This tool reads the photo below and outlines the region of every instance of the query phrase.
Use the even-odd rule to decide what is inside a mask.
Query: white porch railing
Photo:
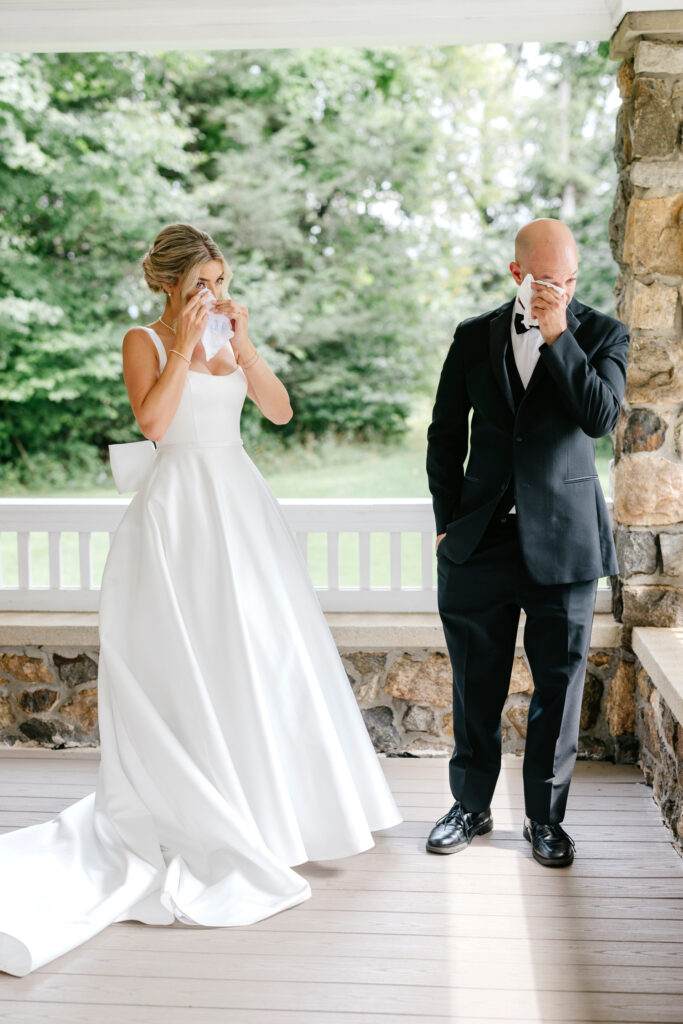
[[[280,504],[307,563],[321,606],[326,611],[376,611],[437,612],[435,534],[431,499],[322,499],[280,499]],[[0,610],[92,611],[98,608],[101,575],[110,541],[131,498],[73,499],[50,498],[22,499],[0,498]],[[611,609],[610,588],[602,585],[598,592],[596,611],[605,613]]]

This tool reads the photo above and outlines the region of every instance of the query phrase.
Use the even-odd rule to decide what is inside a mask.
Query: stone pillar
[[[611,56],[622,61],[617,75],[622,101],[618,118],[615,155],[620,177],[610,227],[612,249],[620,270],[616,286],[617,314],[630,328],[631,338],[626,394],[621,418],[615,432],[614,509],[620,576],[614,582],[614,615],[626,625],[683,626],[683,239],[683,11],[628,14],[611,40]]]

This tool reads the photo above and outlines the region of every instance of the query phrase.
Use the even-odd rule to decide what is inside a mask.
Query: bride
[[[375,753],[299,549],[274,494],[246,452],[240,436],[240,414],[247,395],[273,423],[286,423],[293,415],[286,390],[248,339],[248,310],[224,296],[231,270],[209,234],[180,222],[162,229],[141,264],[150,289],[166,295],[164,312],[154,324],[129,330],[123,341],[123,373],[132,408],[143,434],[159,443],[153,462],[114,534],[102,577],[99,619],[100,643],[98,698],[101,756],[95,790],[49,821],[0,836],[0,971],[24,976],[118,921],[212,926],[247,925],[307,900],[311,886],[291,868],[307,861],[347,857],[375,845],[371,833],[402,820]],[[235,335],[209,359],[200,339],[206,322],[206,288],[232,324]]]

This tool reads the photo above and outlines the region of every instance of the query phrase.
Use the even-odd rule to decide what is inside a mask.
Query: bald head
[[[566,291],[569,302],[574,292],[578,267],[578,257],[576,244],[573,234],[567,225],[555,219],[541,218],[529,223],[520,229],[515,238],[515,260],[510,265],[510,269],[518,285],[529,272],[537,280],[545,280],[558,285]]]
[[[541,218],[531,222],[520,229],[515,239],[515,257],[517,263],[526,262],[537,255],[541,257],[546,253],[554,253],[566,250],[572,255],[576,263],[577,257],[576,244],[572,233],[568,226],[560,221],[548,218]]]

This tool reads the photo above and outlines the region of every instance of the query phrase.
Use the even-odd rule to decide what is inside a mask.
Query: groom
[[[583,688],[598,578],[619,572],[610,522],[595,466],[594,439],[609,433],[616,425],[624,393],[629,336],[624,324],[573,299],[578,267],[577,247],[570,229],[558,220],[537,219],[518,231],[510,270],[518,286],[528,274],[560,290],[533,283],[529,310],[516,297],[496,309],[459,323],[442,369],[428,433],[427,471],[437,531],[438,605],[453,671],[453,722],[455,745],[448,769],[454,804],[429,833],[427,851],[443,854],[456,852],[493,828],[490,805],[501,765],[501,716],[510,681],[520,610],[525,610],[524,645],[535,687],[529,710],[523,770],[525,813],[523,831],[537,861],[548,866],[567,866],[574,860],[574,842],[562,826],[576,753]],[[539,326],[527,326],[531,314]]]

